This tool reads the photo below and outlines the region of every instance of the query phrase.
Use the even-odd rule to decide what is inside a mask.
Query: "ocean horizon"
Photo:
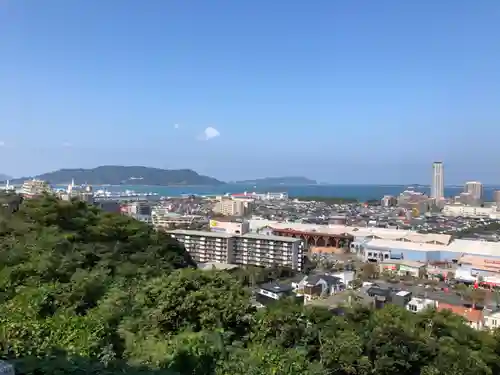
[[[175,197],[187,195],[219,195],[249,192],[263,193],[270,192],[286,192],[291,197],[305,197],[310,196],[325,197],[348,198],[356,199],[360,201],[365,201],[375,199],[380,199],[385,195],[397,196],[402,192],[409,189],[413,185],[325,185],[321,184],[313,185],[280,185],[276,186],[231,184],[225,184],[214,186],[155,186],[133,185],[117,185],[93,186],[94,190],[106,190],[112,192],[122,192],[126,190],[130,190],[140,193],[156,193],[161,196],[170,197]],[[445,197],[453,197],[459,195],[463,190],[463,186],[447,186],[445,189]],[[487,202],[493,200],[493,192],[499,188],[487,185],[484,189],[484,198]],[[412,190],[426,194],[430,194],[430,186],[416,185]],[[67,188],[63,185],[56,185],[55,188]]]

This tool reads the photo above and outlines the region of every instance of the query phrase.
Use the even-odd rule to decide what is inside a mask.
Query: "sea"
[[[417,186],[401,185],[328,185],[324,184],[316,185],[281,185],[277,186],[229,184],[214,186],[144,186],[124,185],[102,186],[93,186],[94,190],[104,189],[110,192],[120,192],[130,190],[140,193],[156,193],[161,196],[170,197],[174,197],[186,195],[222,195],[228,193],[233,193],[254,192],[258,193],[275,192],[286,192],[291,197],[309,197],[311,196],[322,197],[352,198],[361,201],[365,201],[375,199],[380,199],[385,195],[397,196],[402,192],[406,190],[412,190],[421,192],[430,195],[430,187],[421,185]],[[453,197],[459,195],[463,190],[463,186],[449,186],[445,188],[445,197]],[[493,201],[493,192],[500,189],[500,187],[488,186],[484,186],[484,201]]]

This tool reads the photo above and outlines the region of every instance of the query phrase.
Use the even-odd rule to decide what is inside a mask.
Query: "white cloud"
[[[1,147],[5,146],[5,142],[4,141],[0,141],[0,147]]]
[[[209,140],[220,136],[220,132],[218,130],[213,127],[207,127],[204,131],[202,135],[202,139],[205,140]]]
[[[174,124],[174,128],[177,129],[181,128],[180,127],[180,125],[178,124]]]
[[[62,146],[65,147],[70,147],[73,145],[69,142],[63,142]]]

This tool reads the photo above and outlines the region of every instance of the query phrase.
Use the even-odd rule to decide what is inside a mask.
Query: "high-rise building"
[[[444,197],[444,170],[442,162],[433,162],[433,173],[431,189],[431,196],[438,204]]]
[[[475,181],[470,181],[465,183],[464,190],[465,193],[469,193],[471,197],[473,203],[479,203],[482,201],[483,197],[483,186],[481,182]]]
[[[500,190],[497,190],[493,192],[494,202],[495,202],[497,207],[497,211],[500,211]]]

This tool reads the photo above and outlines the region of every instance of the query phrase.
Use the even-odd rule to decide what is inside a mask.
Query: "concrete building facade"
[[[456,239],[448,244],[407,242],[399,240],[389,240],[373,239],[361,245],[357,252],[361,258],[367,261],[386,261],[386,259],[395,259],[406,260],[424,263],[440,263],[453,262],[458,263],[459,259],[464,255],[472,255],[479,256],[490,259],[500,259],[500,243],[496,242],[491,242],[471,240],[462,240]]]
[[[442,162],[433,162],[433,172],[431,188],[431,198],[433,198],[437,204],[444,199],[444,168]]]
[[[459,216],[466,217],[485,217],[490,218],[496,217],[497,213],[497,206],[484,207],[472,205],[456,204],[445,204],[442,211],[443,215],[448,216],[455,217]]]
[[[214,210],[213,208],[214,213],[219,214],[226,216],[245,216],[251,213],[253,201],[250,199],[241,199],[229,197],[221,197],[219,201],[215,205]]]
[[[477,204],[482,202],[483,198],[483,185],[481,182],[475,181],[468,181],[467,183],[466,181],[464,188],[464,192],[470,194],[470,196],[472,200],[472,202]]]
[[[241,234],[187,230],[175,230],[167,232],[174,238],[183,244],[195,261],[200,262],[216,262],[243,265],[251,265],[267,267],[285,267],[300,271],[302,270],[304,252],[302,240],[298,239],[276,236],[271,236],[251,233]]]

